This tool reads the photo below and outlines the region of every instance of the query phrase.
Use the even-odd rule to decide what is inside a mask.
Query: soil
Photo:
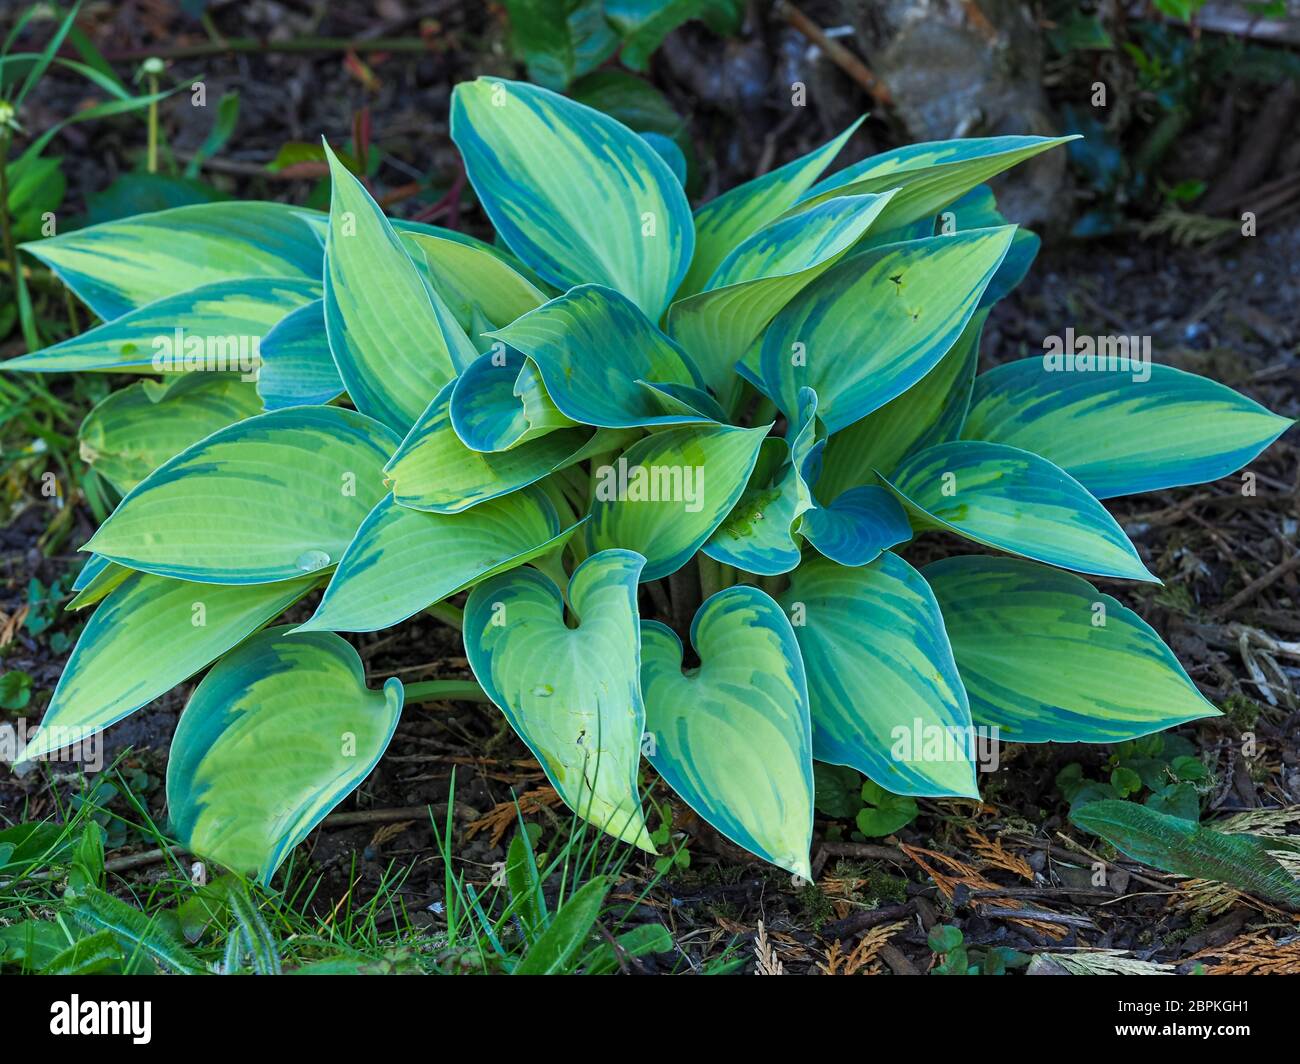
[[[850,825],[817,818],[814,885],[800,884],[730,845],[676,802],[674,827],[689,845],[690,868],[670,870],[638,905],[632,919],[662,919],[680,945],[678,955],[642,959],[640,971],[697,968],[732,944],[748,959],[760,926],[785,971],[925,971],[932,960],[925,933],[936,922],[957,922],[969,944],[1000,944],[1032,952],[1087,944],[1181,966],[1278,921],[1280,915],[1238,896],[1217,913],[1191,904],[1174,879],[1121,861],[1100,891],[1086,882],[1092,857],[1071,847],[1100,845],[1070,827],[1054,779],[1061,766],[1078,760],[1095,777],[1109,752],[1104,748],[1007,746],[999,772],[984,783],[984,804],[920,801],[922,815],[890,841],[853,842]],[[1115,501],[1112,509],[1164,586],[1106,585],[1164,635],[1205,694],[1229,713],[1180,730],[1210,763],[1214,784],[1205,815],[1300,805],[1300,661],[1267,654],[1267,640],[1300,640],[1300,570],[1258,581],[1297,554],[1297,436],[1292,431],[1250,466],[1258,493],[1243,496],[1238,475],[1207,485]],[[440,223],[483,234],[483,215],[465,198],[443,199],[459,172],[445,121],[451,85],[480,73],[514,74],[499,13],[450,3],[298,4],[256,1],[208,5],[226,36],[395,36],[425,33],[429,52],[345,59],[337,53],[217,55],[174,61],[168,74],[182,81],[202,73],[211,99],[238,88],[242,107],[237,134],[203,176],[238,195],[304,201],[313,180],[269,178],[260,170],[287,140],[345,140],[363,108],[385,159],[371,183],[386,191],[429,176],[428,189],[393,206],[394,213],[424,216],[441,204]],[[995,310],[984,336],[984,366],[1038,352],[1045,336],[1063,332],[1151,335],[1155,359],[1223,381],[1287,417],[1300,417],[1296,306],[1300,303],[1300,222],[1271,226],[1265,217],[1258,234],[1209,251],[1128,237],[1090,244],[1051,239],[1025,284]],[[346,892],[373,890],[391,865],[411,868],[401,891],[414,921],[436,928],[444,875],[424,805],[446,806],[455,773],[456,858],[472,878],[489,879],[510,838],[477,821],[528,793],[529,819],[561,830],[568,819],[527,750],[490,706],[435,704],[408,709],[384,761],[339,811],[411,810],[362,825],[327,824],[311,837],[297,860],[323,879],[316,904],[327,908]],[[652,79],[692,122],[704,196],[794,157],[839,130],[862,97],[834,67],[816,72],[835,102],[790,123],[771,100],[772,70],[807,60],[787,29],[768,26],[763,34],[723,50],[732,75],[726,94],[702,97],[689,33],[655,63]],[[36,636],[19,624],[31,581],[69,583],[80,562],[70,551],[93,532],[93,519],[78,500],[62,552],[46,557],[36,543],[57,512],[34,491],[0,532],[0,642],[7,643],[3,667],[30,672],[36,693],[29,717],[47,702],[67,653],[54,650],[50,633],[74,634],[80,619],[66,617]],[[354,640],[374,683],[394,674],[406,681],[469,675],[457,632],[427,618]],[[111,59],[206,39],[200,28],[158,0],[87,6],[92,36]],[[134,165],[144,140],[138,121],[70,126],[62,138],[73,208]],[[109,730],[107,752],[161,780],[170,736],[190,688],[185,685]],[[0,766],[0,814],[6,819],[49,816],[75,781],[54,771],[17,776]],[[86,94],[83,84],[52,76],[42,84],[25,121],[42,130]],[[180,94],[163,111],[173,149],[182,154],[199,145],[211,120]],[[891,129],[874,121],[851,143],[852,156],[890,147]],[[618,893],[634,900],[654,872],[649,862],[634,857]],[[1249,763],[1239,752],[1244,732],[1254,733],[1261,753]],[[147,794],[152,813],[165,824],[162,788]],[[930,536],[920,548],[940,555],[952,545]],[[994,906],[980,888],[1004,890]]]

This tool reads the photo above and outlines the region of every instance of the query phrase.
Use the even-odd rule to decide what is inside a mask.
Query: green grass
[[[326,883],[296,855],[277,876],[278,889],[266,890],[241,877],[209,869],[206,883],[192,881],[193,867],[149,814],[146,794],[158,781],[118,763],[84,786],[73,801],[60,804],[53,819],[0,829],[0,971],[126,974],[139,972],[352,974],[631,973],[643,967],[641,957],[657,954],[656,970],[732,972],[743,961],[729,951],[698,970],[677,950],[665,926],[637,916],[660,875],[643,873],[636,849],[606,839],[578,817],[545,830],[520,816],[504,865],[490,869],[457,858],[453,822],[455,780],[445,820],[431,825],[436,849],[416,863],[387,866],[377,882],[361,887],[360,855],[353,853],[344,891],[327,896]],[[424,892],[411,887],[412,874],[431,860],[442,868],[444,897],[417,921],[407,903]],[[160,851],[148,865],[133,864],[140,852]],[[133,853],[105,860],[107,852],[129,847]]]

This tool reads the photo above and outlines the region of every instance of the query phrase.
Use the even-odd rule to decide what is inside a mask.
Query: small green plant
[[[1026,274],[1038,239],[1005,223],[983,181],[1062,142],[1010,136],[907,146],[821,176],[853,131],[692,211],[677,175],[651,143],[607,116],[537,86],[484,78],[455,88],[450,130],[501,246],[389,218],[333,153],[330,215],[262,202],[197,204],[115,222],[25,245],[105,321],[85,334],[4,364],[6,371],[137,373],[145,379],[104,399],[82,433],[85,457],[123,496],[90,541],[73,608],[96,604],[55,692],[28,759],[111,725],[208,665],[173,736],[166,785],[172,831],[188,850],[266,883],[298,843],[367,776],[384,753],[406,702],[463,697],[497,705],[575,814],[616,838],[656,852],[637,792],[641,756],[700,817],[760,858],[810,879],[815,759],[865,773],[863,832],[895,830],[912,817],[914,796],[976,796],[976,728],[1021,741],[1116,742],[1216,713],[1149,625],[1076,574],[1156,581],[1100,499],[1214,479],[1247,463],[1290,424],[1216,382],[1148,362],[1026,358],[977,375],[978,340],[991,306]],[[369,688],[358,651],[336,633],[386,629],[424,611],[460,629],[474,677]],[[928,529],[999,550],[911,567],[902,552]],[[319,593],[308,621],[267,628],[287,607]]]
[[[938,956],[939,960],[931,969],[930,975],[1004,975],[1010,969],[1027,966],[1031,959],[1029,955],[1007,947],[967,947],[964,943],[964,935],[960,929],[951,925],[936,925],[930,930],[927,940],[931,950]]]
[[[685,870],[690,867],[690,854],[684,838],[674,838],[673,827],[673,816],[670,804],[666,802],[655,802],[655,807],[659,815],[659,826],[650,833],[651,842],[664,854],[655,859],[654,867],[657,874],[663,875],[675,869]]]
[[[1157,733],[1119,744],[1107,760],[1103,780],[1085,779],[1083,766],[1076,762],[1065,766],[1056,777],[1056,785],[1072,809],[1092,801],[1141,797],[1145,805],[1155,810],[1196,822],[1200,815],[1200,795],[1208,787],[1210,779],[1208,770],[1195,754],[1195,747],[1189,740],[1171,733]]]
[[[737,0],[670,0],[666,2],[635,0],[506,0],[514,51],[526,64],[530,80],[549,89],[564,90],[576,78],[592,73],[617,54],[624,65],[644,72],[651,56],[669,33],[688,21],[701,18],[718,35],[733,35],[740,29],[745,5]]]

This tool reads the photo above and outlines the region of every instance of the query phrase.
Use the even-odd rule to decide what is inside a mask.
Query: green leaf
[[[79,593],[64,607],[69,610],[79,610],[100,601],[110,592],[125,580],[134,570],[120,565],[98,555],[92,554],[75,581],[72,589]]]
[[[521,824],[520,829],[512,839],[508,847],[505,870],[515,914],[521,923],[526,939],[530,942],[534,941],[546,924],[548,915],[540,875],[533,850],[530,832],[536,832],[540,835],[540,825]]]
[[[1144,787],[1141,777],[1133,770],[1124,766],[1118,766],[1112,770],[1110,778],[1111,785],[1121,797],[1126,797],[1139,791]]]
[[[345,391],[331,352],[325,326],[323,300],[315,300],[289,313],[271,328],[260,346],[261,364],[258,374],[257,391],[267,411],[298,405],[328,405]]]
[[[233,133],[238,121],[239,111],[239,95],[237,91],[231,91],[223,94],[217,106],[217,115],[208,134],[186,164],[184,176],[189,179],[197,178],[205,161],[220,152]]]
[[[201,584],[128,571],[126,578],[107,596],[90,618],[68,660],[43,719],[42,729],[24,750],[23,760],[39,757],[101,731],[187,679],[307,593],[318,582],[316,577],[252,586]]]
[[[669,168],[642,139],[610,117],[541,88],[517,82],[482,78],[456,86],[452,99],[451,134],[464,157],[467,173],[488,215],[508,247],[547,282],[563,290],[589,282],[605,284],[628,297],[653,321],[659,318],[687,270],[694,244],[694,230],[684,192]]]
[[[322,258],[320,245],[295,208],[281,203],[232,201],[185,206],[94,226],[22,246],[24,250],[41,260],[99,316],[107,321],[161,299],[216,282],[247,278],[320,280]]]
[[[72,867],[70,871],[68,883],[69,888],[76,893],[81,893],[88,887],[102,887],[105,869],[104,844],[104,830],[93,820],[87,820],[72,856]]]
[[[753,469],[768,426],[748,429],[722,425],[678,427],[656,432],[634,444],[612,463],[593,470],[594,496],[586,536],[592,551],[615,547],[636,550],[647,558],[641,580],[654,580],[673,573],[689,561],[737,503]]]
[[[320,297],[320,284],[310,279],[258,277],[211,283],[166,296],[62,342],[18,358],[0,362],[0,369],[27,372],[56,372],[93,371],[149,373],[230,372],[249,376],[256,372],[260,343],[269,330],[290,312]]]
[[[429,282],[461,324],[468,326],[476,313],[493,326],[503,326],[545,302],[547,297],[512,265],[513,260],[494,247],[446,231],[438,232],[408,231],[401,229],[401,240],[415,255],[417,263],[423,262]]]
[[[1081,828],[1105,839],[1131,859],[1161,870],[1185,876],[1221,882],[1270,901],[1300,907],[1300,883],[1269,851],[1295,851],[1295,844],[1288,839],[1222,832],[1130,802],[1110,800],[1090,803],[1071,810],[1070,820]]]
[[[1132,611],[1077,576],[1017,559],[969,556],[948,558],[928,565],[923,572],[940,604],[959,669],[971,701],[972,716],[978,724],[999,727],[1005,741],[1116,742],[1219,713],[1200,693],[1158,635]]]
[[[33,680],[27,672],[19,670],[11,670],[0,675],[0,708],[11,710],[21,710],[30,702]]]
[[[1063,356],[1046,355],[1007,363],[977,377],[963,437],[1015,446],[1043,456],[1066,471],[1099,499],[1213,481],[1246,465],[1295,422],[1273,414],[1254,401],[1214,381],[1167,366],[1136,362],[1118,364],[1117,370],[1107,371],[1109,355],[1101,354],[1091,372],[1081,368],[1069,373]],[[1138,337],[1124,337],[1125,350],[1138,347]]]
[[[10,873],[33,871],[46,868],[64,859],[72,844],[71,837],[61,825],[48,821],[20,823],[5,829],[0,829],[0,868]]]
[[[938,605],[919,572],[888,551],[875,562],[851,569],[811,557],[792,575],[790,587],[778,600],[791,618],[807,670],[813,732],[813,755],[820,761],[853,766],[896,794],[977,797],[971,715]]]
[[[677,294],[679,301],[702,291],[717,268],[732,251],[754,233],[776,219],[799,199],[835,157],[864,119],[858,119],[848,129],[817,149],[770,172],[727,191],[697,209],[694,215],[696,246],[689,270]]]
[[[560,548],[577,526],[562,529],[556,510],[543,490],[533,487],[486,502],[460,514],[431,513],[400,506],[387,495],[364,521],[340,561],[317,611],[299,630],[374,631],[396,625],[422,609],[488,577]]]
[[[568,899],[556,914],[551,924],[530,948],[514,970],[515,975],[541,975],[568,974],[573,960],[586,942],[599,916],[610,886],[604,876],[594,876]]]
[[[327,632],[293,633],[283,626],[258,634],[221,660],[196,688],[177,725],[167,772],[167,796],[172,826],[178,840],[191,851],[241,873],[255,873],[264,886],[292,849],[372,771],[390,741],[404,702],[401,682],[389,678],[381,691],[368,690],[361,658],[342,638]]]
[[[812,504],[811,497],[785,443],[778,438],[770,437],[763,440],[747,486],[735,505],[700,549],[708,557],[750,573],[769,576],[790,572],[800,563],[800,544],[794,533],[795,522]]]
[[[566,598],[577,627],[566,626],[566,599],[550,578],[530,567],[516,569],[479,583],[471,592],[464,609],[465,652],[476,679],[540,762],[551,783],[572,811],[609,834],[653,852],[641,811],[636,785],[644,712],[639,683],[639,637],[636,589],[644,558],[630,551],[614,550],[595,553],[573,571]]]
[[[71,943],[67,931],[56,922],[29,919],[5,926],[0,926],[0,967],[15,968],[21,973],[28,974],[40,971],[63,952]]]
[[[297,407],[251,417],[212,434],[167,462],[134,488],[84,547],[130,567],[165,576],[224,584],[250,584],[293,579],[336,562],[371,509],[386,494],[380,471],[399,441],[384,426],[354,411],[333,407]]]
[[[905,511],[886,489],[873,485],[852,488],[837,495],[829,505],[822,505],[808,486],[818,480],[824,440],[817,439],[817,393],[811,388],[800,389],[800,411],[788,432],[793,432],[788,463],[775,479],[752,480],[746,494],[705,548],[711,557],[748,571],[768,574],[788,571],[797,565],[801,556],[790,523],[797,518],[796,530],[824,556],[846,566],[866,565],[886,549],[912,538],[912,530]]]
[[[592,70],[611,57],[618,48],[618,36],[605,19],[601,0],[506,0],[513,49],[526,63],[530,80],[551,89],[562,90],[575,78]]]
[[[957,342],[1009,246],[1013,229],[1002,227],[888,245],[843,259],[795,297],[776,317],[738,369],[790,416],[798,411],[798,391],[803,387],[814,387],[820,400],[819,416],[832,434],[885,405],[921,380]]]
[[[789,622],[774,600],[755,587],[738,585],[716,593],[700,607],[691,626],[691,641],[701,665],[683,674],[681,641],[671,629],[655,621],[641,622],[641,684],[646,710],[647,756],[664,780],[704,819],[734,843],[776,865],[811,881],[810,857],[814,795],[808,694],[801,655]]]
[[[537,482],[553,472],[623,445],[634,433],[622,430],[564,429],[548,433],[503,452],[480,452],[469,449],[458,436],[450,419],[450,400],[456,384],[452,381],[435,398],[394,453],[384,471],[399,505],[439,513],[458,513]]]
[[[852,768],[815,761],[813,767],[815,790],[815,809],[827,816],[838,819],[853,819],[862,805],[861,795],[862,775]]]
[[[261,412],[261,405],[254,387],[229,374],[184,374],[159,383],[152,380],[141,381],[110,394],[89,412],[79,431],[81,458],[121,493],[128,492],[164,462],[218,429]]]
[[[329,228],[326,244],[324,314],[329,344],[342,381],[358,410],[399,432],[406,432],[440,388],[457,374],[459,367],[434,303],[436,299],[382,211],[362,185],[327,147],[332,185]]]
[[[498,344],[499,349],[482,355],[460,374],[451,392],[449,412],[455,433],[467,447],[480,452],[503,452],[558,429],[573,428],[577,425],[559,411],[551,399],[536,365],[515,349]]]
[[[634,958],[656,953],[665,953],[674,950],[674,943],[670,934],[660,923],[644,923],[615,937],[619,952]],[[589,950],[578,963],[579,970],[588,975],[607,974],[614,972],[619,966],[619,958],[610,942],[600,942]]]
[[[880,229],[904,226],[913,221],[934,214],[976,186],[1007,169],[1077,137],[1002,136],[986,138],[966,138],[909,145],[872,156],[835,173],[816,184],[801,197],[795,211],[805,210],[835,196],[852,195],[900,188],[880,222]]]
[[[873,485],[848,489],[827,506],[813,506],[801,516],[800,533],[825,557],[844,566],[860,566],[874,561],[883,551],[912,539],[912,530],[906,513],[886,489]]]
[[[102,191],[87,195],[86,225],[122,220],[137,215],[197,204],[207,204],[228,201],[232,198],[199,180],[147,173],[124,173]]]
[[[876,221],[891,193],[875,196],[847,197],[831,201],[797,218],[775,221],[754,233],[723,259],[701,293],[673,302],[668,315],[668,331],[692,355],[707,383],[723,396],[737,362],[766,325],[781,308],[844,257],[846,253]]]
[[[869,779],[863,785],[862,798],[867,805],[857,813],[856,824],[859,832],[869,837],[880,837],[892,834],[913,820],[919,814],[914,798],[892,794]]]
[[[90,887],[69,904],[68,909],[78,922],[89,929],[109,931],[131,959],[147,956],[171,971],[180,974],[202,974],[206,969],[157,920],[98,888]]]
[[[552,402],[568,419],[590,425],[617,428],[709,421],[709,416],[648,385],[678,385],[699,390],[705,384],[688,356],[655,326],[630,300],[613,290],[597,285],[581,285],[489,335],[522,353],[536,364]]]
[[[964,943],[964,936],[960,929],[951,925],[936,925],[930,931],[927,937],[927,943],[933,952],[941,954],[951,953]]]
[[[49,959],[40,969],[42,975],[77,975],[116,974],[120,972],[123,960],[122,949],[117,936],[110,930],[102,930],[78,940]]]
[[[982,544],[1039,561],[1090,574],[1157,583],[1114,518],[1076,481],[1050,462],[1026,451],[1004,445],[964,440],[935,445],[904,460],[887,484],[920,520]]]
[[[1169,783],[1156,790],[1145,799],[1144,805],[1156,812],[1195,822],[1200,818],[1200,802],[1198,793],[1191,783]]]
[[[820,497],[833,499],[850,488],[875,482],[877,469],[885,476],[892,475],[904,458],[931,445],[957,438],[965,417],[978,359],[980,336],[989,312],[977,309],[954,344],[934,368],[908,390],[828,439],[822,457],[822,469],[814,485]]]
[[[1170,764],[1170,769],[1179,780],[1186,781],[1203,781],[1209,779],[1209,773],[1205,766],[1196,756],[1179,756],[1173,758]]]

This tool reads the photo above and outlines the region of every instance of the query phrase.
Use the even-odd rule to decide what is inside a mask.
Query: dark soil
[[[1002,944],[1033,952],[1088,944],[1187,967],[1198,953],[1214,964],[1225,944],[1262,943],[1293,918],[1237,895],[1210,909],[1169,877],[1117,860],[1102,889],[1088,882],[1098,841],[1071,828],[1053,778],[1073,760],[1097,776],[1106,748],[1007,746],[999,773],[984,782],[985,803],[921,801],[922,815],[890,841],[851,842],[852,824],[817,820],[816,885],[800,884],[734,848],[677,803],[673,813],[691,853],[690,869],[670,871],[633,917],[663,920],[680,946],[680,955],[641,961],[645,970],[696,967],[735,942],[747,958],[760,925],[786,971],[926,971],[932,960],[925,933],[936,922],[957,922],[970,944]],[[1164,634],[1197,684],[1227,715],[1182,730],[1212,767],[1207,815],[1300,805],[1300,660],[1269,650],[1270,642],[1300,640],[1300,570],[1259,581],[1297,553],[1297,437],[1293,431],[1252,464],[1258,494],[1243,497],[1239,478],[1115,502],[1113,509],[1164,586],[1106,586]],[[379,193],[420,181],[427,186],[392,209],[410,217],[441,204],[438,222],[482,233],[485,219],[466,197],[443,198],[460,171],[445,126],[450,86],[482,72],[514,75],[500,18],[473,5],[413,2],[309,4],[210,3],[216,25],[229,36],[427,36],[427,54],[362,55],[373,82],[337,53],[219,55],[176,61],[169,72],[180,80],[204,74],[210,98],[237,87],[242,108],[237,135],[203,176],[238,195],[304,202],[314,180],[268,178],[261,168],[287,140],[345,140],[363,109],[385,161],[371,182]],[[1064,331],[1152,335],[1155,360],[1217,378],[1289,417],[1300,416],[1296,305],[1300,304],[1300,224],[1271,227],[1264,218],[1260,234],[1208,252],[1130,238],[1086,245],[1051,240],[1027,282],[996,310],[984,336],[985,365],[1037,352],[1046,336]],[[492,707],[459,704],[411,707],[382,763],[340,811],[410,809],[361,826],[324,826],[304,846],[298,864],[325,877],[316,904],[326,908],[345,892],[373,890],[389,865],[412,866],[403,894],[417,921],[435,926],[444,875],[423,806],[445,807],[455,772],[458,860],[474,879],[489,879],[509,840],[474,822],[528,791],[543,801],[524,804],[547,830],[567,830],[567,812],[547,798],[543,773]],[[726,45],[727,92],[710,96],[688,33],[655,62],[654,80],[692,123],[705,196],[797,155],[836,131],[864,105],[861,92],[824,62],[814,72],[827,103],[792,123],[773,102],[776,73],[808,60],[791,30],[770,25],[747,43]],[[48,557],[35,545],[56,511],[33,491],[0,534],[0,633],[5,669],[24,669],[35,678],[31,718],[48,702],[79,618],[66,618],[35,636],[21,624],[31,581],[68,583],[80,563],[69,552],[90,535],[94,522],[78,500],[63,552]],[[468,676],[457,633],[426,618],[354,640],[372,676],[413,680]],[[89,6],[88,30],[111,59],[206,39],[199,28],[159,0]],[[136,163],[144,141],[141,123],[125,120],[69,127],[62,140],[74,208]],[[190,688],[185,685],[109,730],[107,752],[162,778],[171,731]],[[51,815],[72,781],[46,771],[19,777],[0,766],[0,815],[6,820]],[[25,118],[29,129],[43,129],[86,94],[82,85],[51,76]],[[181,93],[164,110],[174,150],[193,151],[212,121]],[[889,126],[873,121],[850,147],[854,157],[891,146]],[[634,899],[654,871],[649,862],[634,857],[618,893]],[[1244,732],[1253,732],[1261,752],[1250,762],[1239,752]],[[152,813],[165,824],[161,786],[147,795]],[[932,536],[920,548],[940,553],[952,546]]]

